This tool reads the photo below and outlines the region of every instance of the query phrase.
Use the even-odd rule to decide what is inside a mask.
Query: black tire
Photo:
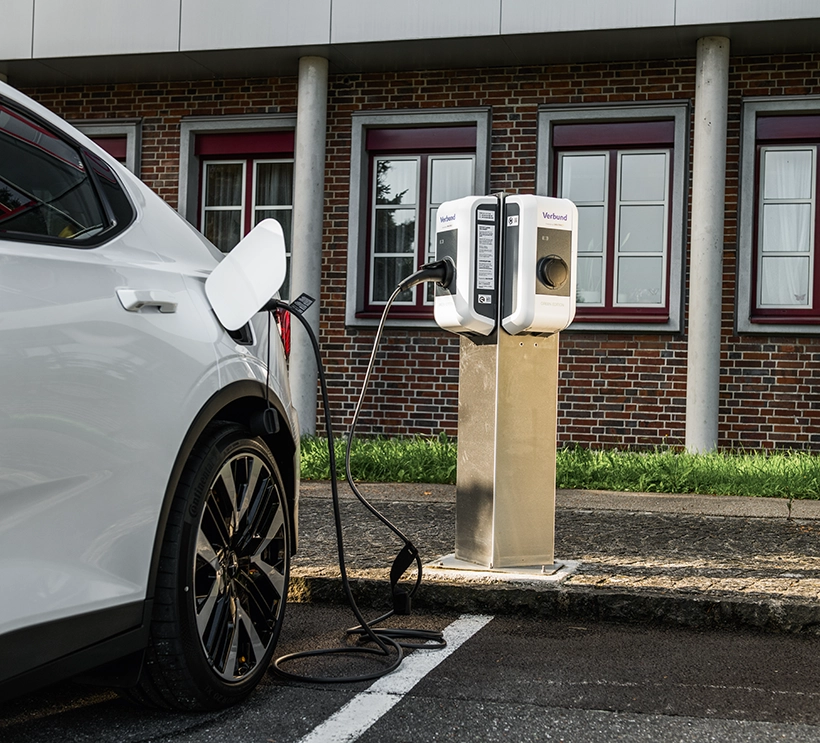
[[[290,526],[283,483],[274,458],[265,443],[238,425],[224,423],[211,425],[197,444],[185,468],[171,508],[160,557],[150,641],[139,685],[129,693],[139,703],[179,710],[212,710],[226,707],[247,697],[269,667],[283,621],[289,573]]]

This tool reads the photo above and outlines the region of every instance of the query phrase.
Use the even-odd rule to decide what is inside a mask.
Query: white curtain
[[[810,148],[784,150],[768,150],[764,152],[763,194],[761,214],[760,253],[760,305],[765,306],[809,306],[809,279],[813,249],[813,211],[814,151]]]

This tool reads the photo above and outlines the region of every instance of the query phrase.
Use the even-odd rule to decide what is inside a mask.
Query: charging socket
[[[576,308],[577,262],[577,209],[571,200],[531,195],[507,196],[504,202],[504,241],[503,296],[501,312],[501,324],[505,331],[513,335],[521,333],[550,334],[562,330],[572,322]]]

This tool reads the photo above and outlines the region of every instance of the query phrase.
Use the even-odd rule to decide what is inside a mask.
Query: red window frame
[[[246,164],[244,190],[243,236],[249,232],[253,224],[253,163],[258,160],[267,159],[284,159],[293,158],[294,151],[295,135],[293,131],[267,132],[198,134],[195,139],[195,153],[200,163],[199,172],[196,226],[202,231],[202,203],[204,196],[204,185],[203,176],[205,163],[224,160],[244,160]]]
[[[672,213],[673,205],[675,120],[662,119],[646,121],[584,123],[556,123],[552,129],[552,150],[556,166],[553,170],[552,192],[560,196],[560,158],[562,154],[608,153],[606,196],[603,295],[604,300],[601,306],[588,306],[579,302],[576,306],[575,323],[607,322],[666,323],[670,316],[670,285],[672,242]],[[665,264],[663,279],[665,283],[664,302],[656,306],[647,305],[630,307],[616,305],[614,298],[616,278],[616,255],[615,244],[618,201],[616,197],[619,154],[643,150],[661,150],[667,152],[668,165]]]
[[[375,163],[381,158],[416,157],[419,162],[418,178],[416,252],[416,269],[426,261],[427,230],[429,221],[428,207],[429,161],[437,156],[458,155],[476,156],[477,128],[473,125],[465,126],[386,128],[366,129],[365,140],[368,173],[367,190],[367,216],[364,282],[362,308],[355,316],[363,318],[376,318],[381,316],[385,302],[371,302],[371,270],[373,251],[373,205],[375,181],[374,175]],[[433,315],[433,304],[426,303],[424,289],[417,287],[413,290],[413,304],[395,304],[390,315],[406,319],[430,319]]]
[[[754,205],[752,238],[751,307],[750,319],[751,323],[794,325],[815,324],[820,316],[820,269],[818,265],[818,241],[820,237],[820,160],[820,114],[798,114],[794,115],[759,115],[756,120],[755,135]],[[811,287],[814,307],[806,308],[776,308],[759,306],[758,291],[759,287],[762,168],[762,154],[769,147],[786,146],[813,146],[816,150],[813,180],[814,191],[813,258],[813,273],[809,282]]]

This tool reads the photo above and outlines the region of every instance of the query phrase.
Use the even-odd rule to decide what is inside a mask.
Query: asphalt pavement
[[[622,622],[647,622],[694,628],[740,628],[779,632],[820,633],[820,502],[720,496],[669,495],[563,490],[556,495],[555,559],[564,568],[550,577],[539,575],[539,567],[513,575],[477,569],[469,571],[442,568],[442,558],[455,550],[455,487],[439,484],[361,484],[363,494],[413,541],[426,565],[422,584],[412,602],[421,609]],[[300,511],[300,548],[291,570],[291,601],[317,602],[343,600],[328,482],[303,482]],[[402,543],[364,509],[341,484],[346,563],[357,601],[366,606],[390,608],[389,569]]]

